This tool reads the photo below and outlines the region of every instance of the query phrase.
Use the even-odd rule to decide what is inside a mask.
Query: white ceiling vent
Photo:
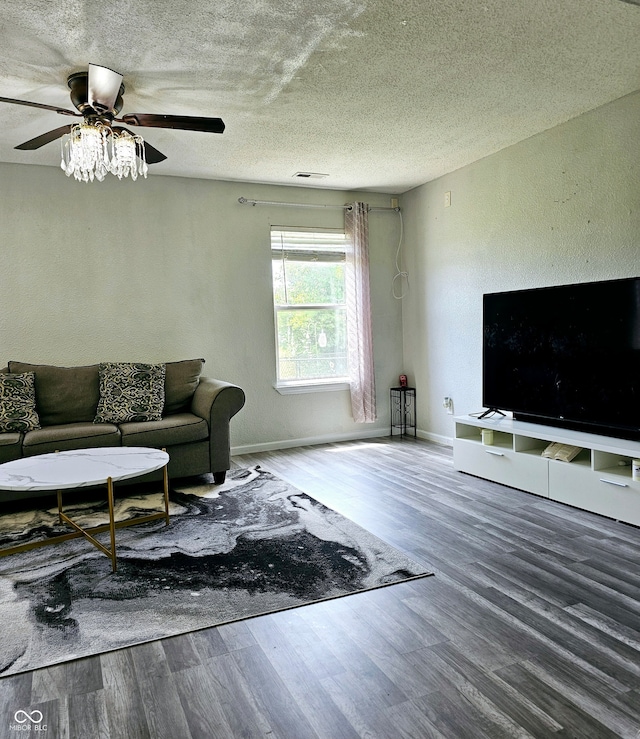
[[[294,178],[307,179],[322,179],[330,176],[327,174],[308,172],[298,172],[293,175]]]

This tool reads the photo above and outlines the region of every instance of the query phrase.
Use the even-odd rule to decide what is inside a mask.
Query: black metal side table
[[[394,429],[399,430],[400,435],[408,435],[412,430],[414,438],[417,436],[416,425],[416,389],[411,387],[395,387],[390,389],[390,400],[391,424],[390,435],[394,436]]]

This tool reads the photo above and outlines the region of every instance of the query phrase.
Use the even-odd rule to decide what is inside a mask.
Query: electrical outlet
[[[394,209],[398,208],[399,203],[398,198],[392,197],[390,201],[391,203],[391,208]]]
[[[451,205],[451,191],[447,191],[444,195],[444,207],[450,207]]]
[[[448,414],[452,415],[454,411],[453,408],[453,400],[451,397],[447,396],[443,399],[443,406],[447,411]]]

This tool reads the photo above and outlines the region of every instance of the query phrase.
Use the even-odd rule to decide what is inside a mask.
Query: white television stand
[[[455,417],[454,456],[454,468],[460,471],[628,523],[640,526],[640,481],[632,481],[631,461],[640,457],[640,443],[611,437],[518,421],[505,417],[479,419],[472,416]],[[582,447],[582,451],[570,463],[541,457],[541,453],[551,441]],[[485,446],[482,442],[481,429],[493,429],[493,444]]]

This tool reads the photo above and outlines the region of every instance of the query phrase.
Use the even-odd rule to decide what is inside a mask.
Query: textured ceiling
[[[640,89],[640,6],[633,0],[252,0],[2,0],[0,7],[0,95],[71,108],[66,80],[70,73],[86,69],[89,62],[109,67],[125,75],[124,112],[221,116],[228,127],[223,135],[154,129],[135,129],[169,158],[151,168],[152,174],[368,190],[400,193],[606,103]],[[0,103],[0,161],[59,166],[59,142],[51,143],[36,151],[15,151],[14,145],[72,121],[53,112]],[[302,181],[291,178],[298,170],[329,174],[325,180]]]

